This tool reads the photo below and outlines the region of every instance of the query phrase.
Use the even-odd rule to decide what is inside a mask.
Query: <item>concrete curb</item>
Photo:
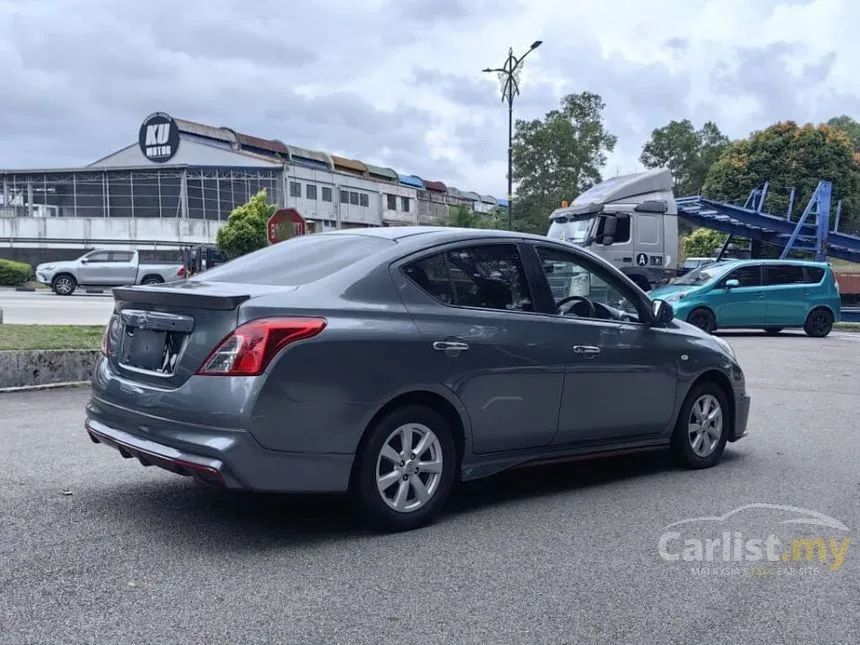
[[[35,350],[31,351],[0,351],[0,391],[6,391],[10,389],[36,388],[74,384],[88,382],[100,355],[100,350]]]
[[[49,390],[73,388],[86,387],[90,386],[90,381],[78,381],[80,382],[57,383],[41,385],[25,386],[18,387],[0,388],[0,394]]]

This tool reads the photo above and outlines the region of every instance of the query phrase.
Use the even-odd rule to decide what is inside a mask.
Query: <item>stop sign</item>
[[[296,209],[290,208],[277,210],[269,219],[267,223],[267,237],[270,244],[274,244],[306,233],[306,227],[305,220]]]

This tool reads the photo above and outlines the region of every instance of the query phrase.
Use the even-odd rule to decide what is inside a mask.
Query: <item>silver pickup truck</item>
[[[72,295],[78,287],[101,288],[145,284],[157,284],[179,280],[185,278],[186,270],[183,264],[160,264],[140,263],[138,251],[108,250],[101,249],[89,252],[75,260],[44,263],[37,266],[35,270],[37,281],[50,286],[57,295]]]

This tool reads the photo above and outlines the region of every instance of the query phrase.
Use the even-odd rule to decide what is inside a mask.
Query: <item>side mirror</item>
[[[86,258],[82,258],[80,261],[81,264],[86,264],[90,261]]]
[[[740,286],[740,282],[736,279],[730,279],[725,282],[725,288],[728,290],[732,290],[730,289],[738,287]]]
[[[666,325],[674,319],[675,313],[671,304],[661,299],[655,299],[653,302],[652,311],[655,323],[662,325]]]
[[[549,274],[554,273],[555,266],[551,263],[544,263],[543,267],[545,274]]]

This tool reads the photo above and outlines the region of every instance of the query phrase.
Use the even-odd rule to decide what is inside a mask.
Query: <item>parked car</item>
[[[841,304],[838,286],[829,263],[788,260],[731,260],[708,265],[673,280],[670,284],[651,291],[651,297],[668,301],[674,308],[676,316],[710,333],[720,329],[745,328],[760,328],[771,334],[776,334],[786,328],[803,328],[807,335],[814,337],[826,337],[840,318]]]
[[[557,460],[669,447],[687,468],[705,468],[718,463],[726,444],[745,436],[750,402],[743,373],[730,344],[675,318],[670,304],[652,300],[619,270],[586,250],[566,242],[512,232],[426,227],[392,227],[319,233],[290,239],[171,285],[114,289],[115,307],[92,381],[92,396],[86,408],[86,429],[92,441],[117,448],[123,456],[230,489],[289,492],[349,492],[363,515],[384,530],[410,529],[431,521],[441,509],[455,482],[483,478],[510,468]],[[565,290],[552,289],[547,276],[566,276]]]
[[[57,295],[72,295],[79,286],[92,288],[121,286],[141,284],[148,285],[164,283],[179,280],[185,277],[185,268],[183,264],[166,264],[140,263],[138,251],[112,250],[95,250],[81,256],[75,260],[51,262],[38,265],[35,270],[37,281],[50,286]]]

